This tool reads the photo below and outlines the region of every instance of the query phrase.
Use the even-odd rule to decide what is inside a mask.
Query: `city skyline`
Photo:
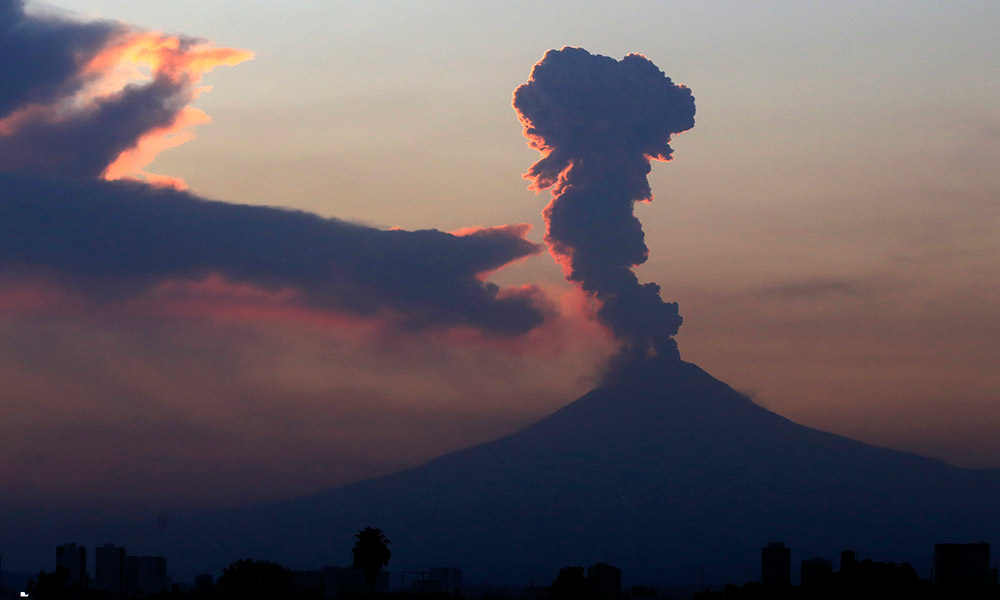
[[[796,561],[792,560],[792,549],[781,542],[768,542],[760,551],[760,576],[745,583],[749,586],[762,585],[767,589],[795,586],[817,590],[834,586],[843,589],[935,584],[941,594],[948,589],[963,588],[968,592],[979,586],[984,593],[998,584],[996,563],[991,561],[990,543],[934,543],[932,566],[928,573],[922,573],[907,560],[896,562],[872,559],[867,553],[849,549],[839,551],[836,564],[833,555],[808,557],[796,552]],[[211,592],[219,575],[203,571],[191,580],[175,581],[167,567],[167,558],[162,556],[132,556],[122,547],[109,542],[96,548],[92,578],[86,560],[86,547],[70,543],[57,545],[55,567],[48,573],[44,570],[31,580],[37,584],[40,579],[56,575],[63,569],[66,578],[65,587],[74,586],[78,593],[94,592],[112,597],[144,597],[166,592],[173,586],[177,592],[203,594]],[[285,584],[300,590],[314,590],[324,597],[360,594],[366,585],[358,565],[298,565],[294,568],[269,561],[245,557],[232,562],[222,570],[222,579],[241,574],[260,584],[267,580],[265,570],[278,568],[286,574]],[[428,567],[421,571],[398,571],[398,583],[392,581],[393,572],[385,563],[377,571],[379,593],[389,593],[389,589],[420,594],[449,595],[462,589],[462,569],[453,567]],[[617,599],[622,589],[622,570],[601,560],[586,569],[586,577]],[[471,581],[473,590],[488,589],[495,586],[510,593],[525,584],[513,575],[508,581]],[[584,572],[584,567],[568,566],[561,568],[550,589],[575,583],[563,577],[580,578]],[[625,579],[632,587],[654,590],[663,582]],[[721,582],[701,583],[691,588],[695,593],[712,588],[722,589]],[[538,587],[531,583],[521,594]]]

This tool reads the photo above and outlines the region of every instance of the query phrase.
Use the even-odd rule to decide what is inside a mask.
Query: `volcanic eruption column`
[[[690,90],[674,83],[647,58],[632,53],[619,61],[574,47],[548,51],[533,68],[528,81],[514,91],[513,102],[529,144],[544,155],[525,174],[535,192],[551,188],[552,199],[543,212],[547,225],[545,239],[554,258],[564,266],[567,279],[576,283],[599,301],[598,317],[616,334],[626,354],[641,356],[657,355],[679,357],[674,337],[682,321],[676,303],[663,303],[656,283],[640,284],[631,268],[646,262],[648,254],[640,221],[633,214],[634,201],[650,202],[653,197],[647,178],[651,160],[669,161],[672,157],[671,135],[694,127],[695,102]]]

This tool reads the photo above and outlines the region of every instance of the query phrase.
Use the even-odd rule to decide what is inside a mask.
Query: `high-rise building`
[[[762,548],[761,553],[761,583],[771,585],[790,585],[791,581],[790,576],[791,571],[790,548],[785,546],[783,542],[770,542],[767,546]]]
[[[95,588],[117,596],[125,595],[125,571],[126,553],[125,548],[116,546],[110,543],[95,549]]]
[[[87,584],[86,555],[86,551],[84,547],[78,546],[74,543],[68,543],[56,547],[56,569],[63,568],[68,571],[68,576],[67,585],[77,584],[81,587],[85,588]]]

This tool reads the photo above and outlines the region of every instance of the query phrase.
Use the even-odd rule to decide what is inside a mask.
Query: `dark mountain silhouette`
[[[623,367],[612,380],[532,426],[503,438],[440,457],[420,467],[294,500],[233,510],[178,514],[154,537],[152,523],[102,528],[105,538],[155,547],[170,558],[173,572],[181,574],[217,569],[242,556],[278,561],[295,569],[348,562],[355,531],[369,523],[392,537],[394,570],[441,565],[462,567],[468,580],[549,583],[561,566],[605,561],[621,568],[629,582],[747,581],[759,576],[760,547],[772,539],[786,542],[799,557],[831,556],[848,547],[880,560],[909,560],[926,576],[934,541],[1000,541],[1000,470],[960,470],[941,461],[876,447],[799,425],[756,405],[695,365],[665,358]]]

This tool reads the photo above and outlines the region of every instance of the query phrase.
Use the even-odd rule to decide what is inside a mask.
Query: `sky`
[[[594,317],[595,305],[569,282],[542,242],[549,191],[534,192],[522,176],[540,156],[526,142],[511,97],[546,51],[574,45],[615,59],[639,52],[695,97],[695,126],[672,136],[673,160],[651,164],[652,202],[636,204],[650,255],[635,273],[680,307],[679,354],[773,411],[809,426],[971,467],[1000,468],[1000,201],[1000,40],[1000,6],[983,2],[595,2],[272,2],[63,0],[27,3],[29,18],[76,19],[97,39],[111,31],[154,32],[149,39],[196,38],[180,59],[103,77],[121,83],[160,74],[164,89],[148,87],[183,130],[149,120],[140,126],[169,136],[116,172],[93,170],[94,152],[45,165],[23,148],[45,153],[73,146],[37,127],[0,151],[7,170],[42,178],[9,180],[7,192],[63,186],[81,201],[58,209],[65,223],[92,224],[91,247],[74,255],[71,229],[48,230],[33,241],[54,251],[42,269],[7,259],[0,279],[0,425],[2,502],[160,508],[284,498],[391,471],[515,430],[560,407],[594,386],[619,343]],[[134,231],[166,231],[175,242],[169,262],[142,253],[118,262],[113,243],[138,243]],[[169,190],[91,184],[89,179],[129,174],[243,208],[207,208]],[[222,274],[199,266],[221,247],[233,251]],[[326,255],[351,256],[347,270],[323,271]],[[132,117],[94,131],[138,126]],[[372,248],[403,249],[401,262]],[[21,218],[47,219],[30,204]]]

